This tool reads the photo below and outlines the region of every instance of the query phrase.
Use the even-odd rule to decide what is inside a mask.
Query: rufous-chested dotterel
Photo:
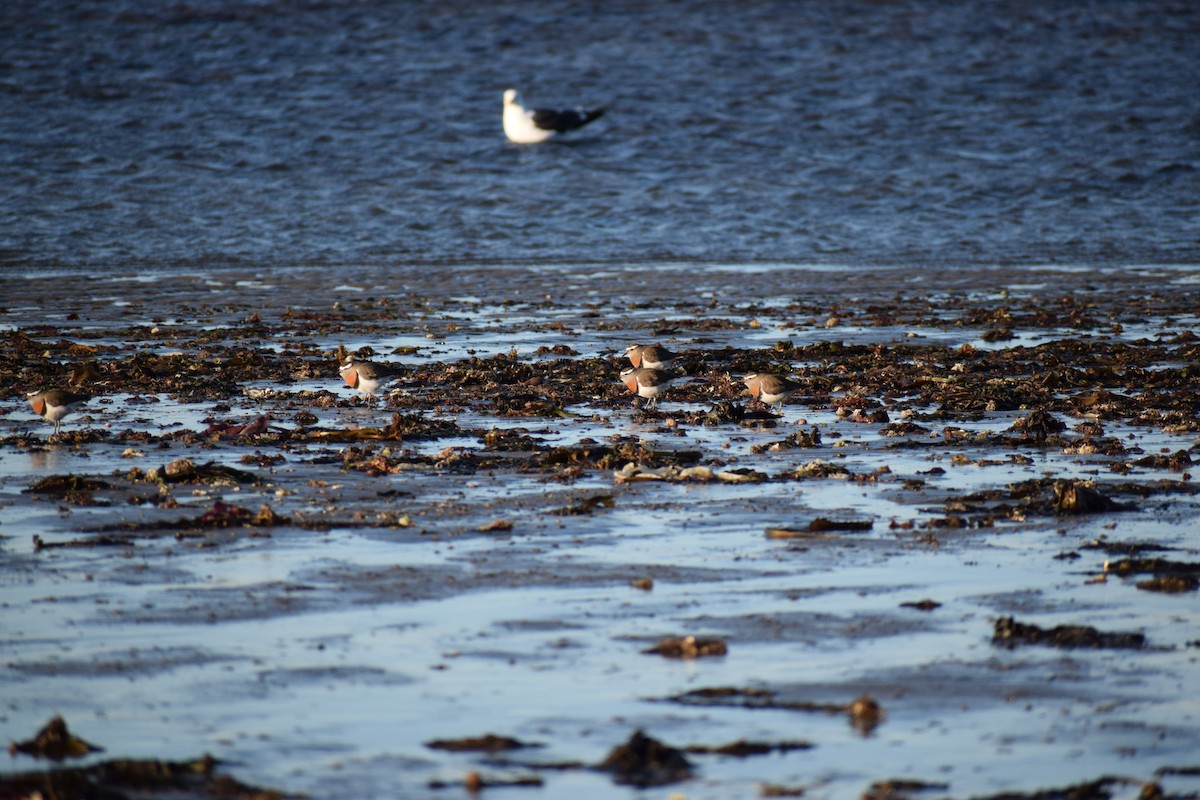
[[[95,383],[102,380],[103,376],[94,362],[88,362],[77,366],[72,371],[69,378],[69,384],[75,388],[80,388],[86,383]]]
[[[630,391],[634,392],[640,397],[648,400],[651,407],[656,407],[658,396],[672,383],[673,378],[663,371],[646,367],[636,368],[631,367],[624,370],[620,373],[621,380]]]
[[[34,412],[54,425],[54,434],[60,434],[61,420],[66,416],[77,406],[91,399],[91,395],[72,392],[60,389],[51,389],[27,392],[27,396]]]
[[[778,404],[781,410],[783,402],[800,388],[799,384],[786,377],[769,373],[751,373],[742,378],[748,393],[753,397],[768,405]]]
[[[374,398],[378,390],[399,377],[399,372],[394,367],[369,360],[361,360],[351,353],[342,363],[339,369],[340,374],[347,385],[368,397]]]
[[[630,361],[635,368],[642,367],[654,369],[663,369],[678,358],[678,354],[672,352],[665,347],[657,344],[645,345],[635,343],[627,346],[626,353]]]

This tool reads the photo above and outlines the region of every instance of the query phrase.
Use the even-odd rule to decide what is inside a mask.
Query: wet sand
[[[0,406],[0,545],[4,556],[2,733],[24,741],[56,714],[102,751],[76,763],[122,758],[184,761],[210,754],[240,782],[308,796],[461,796],[475,779],[508,797],[745,796],[803,790],[806,797],[897,796],[980,797],[1082,785],[1116,796],[1137,796],[1148,781],[1179,797],[1200,793],[1197,490],[1199,271],[1183,267],[847,270],[762,265],[740,269],[682,266],[235,271],[137,276],[6,276],[0,371],[9,390]],[[653,341],[678,351],[681,380],[648,410],[618,382],[627,343]],[[599,767],[637,731],[686,754],[687,772],[649,771],[640,779]],[[22,391],[65,381],[81,366],[92,401],[64,420],[61,435],[31,413]],[[339,383],[337,347],[399,367],[400,379],[375,403]],[[779,415],[744,396],[738,377],[754,370],[789,373],[801,386]],[[6,792],[47,763],[16,754],[5,768]]]

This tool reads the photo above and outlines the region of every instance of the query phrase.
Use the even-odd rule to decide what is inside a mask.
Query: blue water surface
[[[463,2],[167,0],[25,0],[0,10],[0,265],[121,266],[673,262],[924,263],[1195,263],[1200,255],[1200,94],[1200,4],[1168,0],[1075,3],[775,0],[755,2]],[[500,129],[501,92],[512,85],[534,105],[605,105],[607,116],[569,139],[537,146],[510,145]]]

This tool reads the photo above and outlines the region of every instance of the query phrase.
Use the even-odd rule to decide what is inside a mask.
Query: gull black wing
[[[603,108],[587,110],[581,108],[568,110],[536,109],[532,111],[532,118],[535,125],[544,130],[552,130],[558,132],[563,132],[578,128],[602,116],[604,112]]]

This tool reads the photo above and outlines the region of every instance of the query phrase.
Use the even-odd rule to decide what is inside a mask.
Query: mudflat
[[[131,795],[151,784],[203,796],[455,796],[502,786],[504,798],[660,796],[953,797],[1195,797],[1200,791],[1199,501],[1193,476],[1200,428],[1200,271],[1186,267],[818,269],[779,265],[469,267],[217,271],[5,276],[0,357],[0,551],[4,556],[0,730],[14,743],[0,794]],[[662,344],[678,355],[653,408],[620,381],[628,343]],[[339,353],[387,365],[396,377],[374,397],[360,395],[339,376]],[[54,427],[34,414],[23,393],[46,387],[90,395]],[[789,377],[796,391],[770,407],[745,393],[748,373]],[[66,729],[91,746],[46,746]]]

